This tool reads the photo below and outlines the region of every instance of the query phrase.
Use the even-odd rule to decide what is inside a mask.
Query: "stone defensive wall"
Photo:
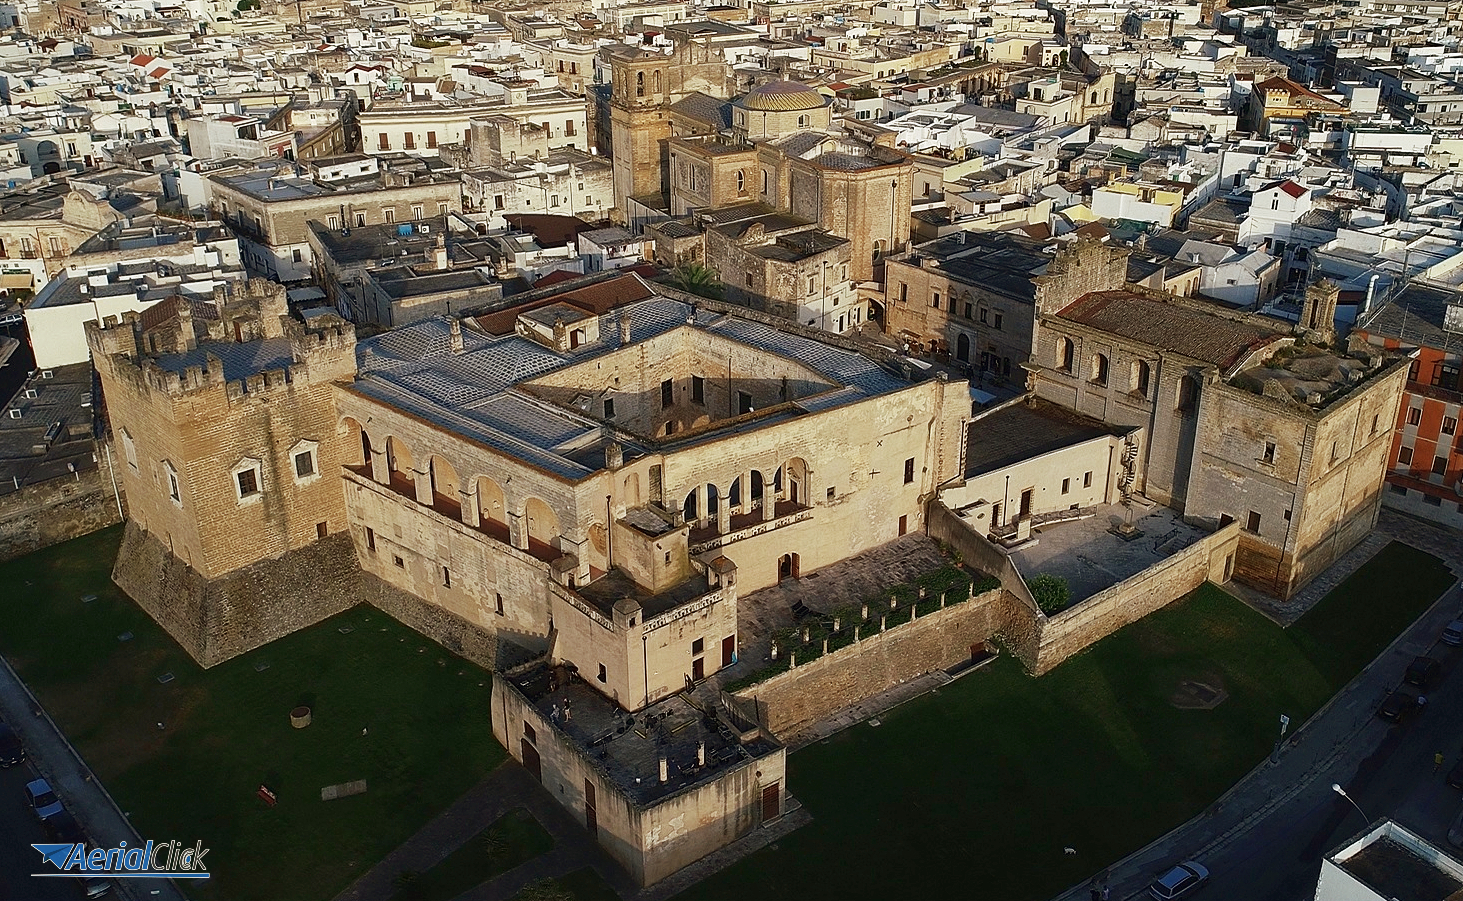
[[[128,521],[112,576],[114,581],[204,667],[210,667],[316,623],[361,602],[361,573],[349,531],[341,532],[303,548],[232,571],[210,581],[172,553],[163,539]]]
[[[23,487],[0,497],[0,561],[11,559],[118,524],[123,519],[119,510],[119,494],[110,477],[105,457],[99,466]]]

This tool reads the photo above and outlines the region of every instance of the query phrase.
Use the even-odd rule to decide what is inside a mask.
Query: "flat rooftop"
[[[1338,868],[1373,891],[1376,897],[1409,901],[1455,901],[1463,896],[1463,864],[1412,832],[1389,820],[1383,820],[1372,825],[1361,835],[1327,858],[1327,863]],[[1322,883],[1326,881],[1326,870],[1323,866]]]
[[[509,679],[532,705],[580,750],[584,760],[640,808],[650,807],[675,794],[722,777],[780,749],[776,741],[759,736],[744,742],[712,714],[705,713],[678,694],[631,714],[561,667],[556,671],[543,662]],[[660,781],[660,759],[667,760],[668,779]],[[705,765],[698,764],[698,749],[704,744]]]
[[[966,478],[975,477],[1057,450],[1107,435],[1123,434],[1126,430],[1108,426],[1100,421],[1071,412],[1048,402],[1035,400],[1001,408],[972,421],[967,430]]]
[[[1173,302],[1125,290],[1088,293],[1059,312],[1057,317],[1162,350],[1174,352],[1228,370],[1248,352],[1281,337],[1279,331],[1223,316],[1217,308],[1211,311],[1197,304]]]
[[[1156,504],[1145,510],[1135,503],[1132,510],[1134,524],[1144,533],[1138,539],[1124,540],[1108,530],[1124,522],[1127,511],[1121,505],[1107,504],[1090,509],[1091,515],[1079,520],[1039,525],[1033,531],[1034,541],[1010,550],[1010,555],[1025,578],[1045,573],[1065,578],[1074,604],[1139,573],[1206,536],[1207,532],[1184,522],[1178,513]]]
[[[614,569],[597,579],[576,589],[580,595],[606,617],[612,617],[614,604],[622,599],[632,599],[640,605],[643,619],[648,619],[668,611],[709,593],[712,589],[704,576],[697,574],[669,589],[658,592],[650,592],[641,587],[620,570]]]

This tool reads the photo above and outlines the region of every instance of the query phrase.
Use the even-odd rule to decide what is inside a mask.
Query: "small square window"
[[[1248,515],[1246,530],[1252,533],[1258,533],[1260,528],[1261,516],[1257,511],[1250,511]]]
[[[328,522],[319,522],[316,527],[317,535],[317,539],[325,539],[329,535]]]
[[[532,741],[536,741],[536,733],[532,725],[525,721],[524,720],[523,727],[524,737]]]
[[[704,638],[698,638],[692,641],[691,651],[693,655],[699,655],[704,653]]]
[[[247,498],[260,493],[257,470],[251,468],[239,471],[235,476],[238,493],[240,498]]]
[[[826,491],[826,496],[827,500],[834,500],[836,495],[836,491],[835,487],[829,486]]]
[[[1069,493],[1070,489],[1070,478],[1063,478],[1061,485],[1061,494],[1065,495]]]
[[[1084,488],[1090,488],[1092,484],[1092,471],[1088,471],[1084,474],[1083,485]]]
[[[1407,423],[1414,426],[1420,424],[1421,414],[1421,407],[1409,407],[1407,415]]]
[[[1400,464],[1406,465],[1411,463],[1413,455],[1413,451],[1411,447],[1403,446],[1399,448],[1398,456],[1398,460]]]
[[[296,476],[302,478],[310,476],[315,474],[314,454],[310,451],[306,451],[295,454],[294,461]]]
[[[1424,494],[1423,499],[1424,503],[1433,506],[1441,507],[1442,500],[1440,496],[1431,494]]]
[[[1408,495],[1408,489],[1404,486],[1390,483],[1389,488],[1392,493],[1404,496]]]
[[[1455,434],[1457,427],[1457,420],[1453,417],[1444,417],[1441,426],[1441,434],[1450,436]]]
[[[1440,475],[1446,475],[1448,459],[1443,456],[1435,456],[1431,470],[1433,474]]]
[[[1264,444],[1260,462],[1267,464],[1274,464],[1276,452],[1276,443],[1267,440]]]
[[[393,559],[394,565],[398,568],[405,569],[405,564],[404,559],[398,555],[393,555]]]

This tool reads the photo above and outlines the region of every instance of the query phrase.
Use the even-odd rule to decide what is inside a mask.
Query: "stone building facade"
[[[338,475],[342,453],[334,410],[333,381],[355,375],[354,328],[336,317],[324,317],[307,328],[288,315],[284,288],[271,282],[252,281],[236,294],[218,290],[212,303],[167,300],[141,313],[87,325],[87,338],[109,407],[119,480],[128,501],[129,527],[116,574],[119,584],[206,666],[269,640],[340,608],[321,607],[325,600],[302,594],[299,582],[280,581],[248,612],[210,603],[209,587],[248,567],[277,568],[302,551],[311,553],[345,531],[346,519]],[[188,589],[175,591],[158,570],[129,559],[149,557],[186,578]],[[290,610],[288,617],[273,619],[276,610]]]
[[[706,264],[721,275],[726,300],[806,325],[839,334],[850,333],[869,320],[867,304],[861,300],[851,281],[851,243],[803,221],[775,213],[712,227],[705,232]]]

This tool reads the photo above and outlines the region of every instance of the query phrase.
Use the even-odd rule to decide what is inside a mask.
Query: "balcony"
[[[689,530],[688,539],[691,554],[696,554],[812,518],[812,507],[788,500],[777,500],[775,504],[772,518],[764,520],[762,508],[758,507],[746,512],[733,514],[729,518],[729,526],[725,533],[721,532],[717,522],[713,521],[704,527],[693,527]]]

